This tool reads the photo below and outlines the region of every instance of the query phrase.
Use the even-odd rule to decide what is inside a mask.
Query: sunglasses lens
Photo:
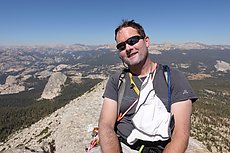
[[[141,37],[137,37],[135,36],[130,38],[125,42],[128,44],[132,46],[138,42],[140,38]]]
[[[116,46],[118,50],[122,51],[123,50],[127,47],[126,46],[125,42],[121,42],[123,43],[120,43]]]

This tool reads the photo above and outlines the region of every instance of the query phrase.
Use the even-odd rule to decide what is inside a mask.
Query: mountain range
[[[72,45],[38,46],[0,46],[0,109],[5,111],[5,109],[30,105],[31,104],[25,104],[25,100],[19,100],[18,97],[24,95],[29,98],[31,95],[35,95],[36,101],[40,101],[46,97],[41,95],[50,95],[51,92],[54,96],[49,96],[48,103],[63,93],[62,89],[71,84],[79,84],[85,81],[83,79],[99,79],[106,80],[109,75],[122,68],[123,68],[123,64],[119,58],[118,53],[114,44],[98,45],[93,46],[80,44],[74,44]],[[183,44],[152,44],[149,48],[150,57],[156,62],[169,65],[182,71],[187,76],[190,81],[214,80],[224,80],[227,84],[230,77],[230,45],[210,45],[198,43],[187,43]],[[4,150],[17,146],[26,145],[21,142],[18,144],[14,144],[12,140],[21,138],[10,135],[12,137],[7,138],[0,144],[0,148]],[[211,95],[216,94],[216,90],[209,88],[203,90],[204,86],[197,89],[197,91],[202,90],[202,93]],[[226,149],[221,150],[229,150],[224,143],[224,145],[218,144],[216,148],[207,148],[213,152],[219,152],[219,146]],[[47,122],[42,125],[43,126],[39,132],[49,134],[46,130],[50,129]],[[25,135],[28,137],[24,139],[31,146],[31,142],[35,143],[33,140],[39,141],[30,135]],[[43,138],[42,141],[32,145],[38,145],[47,141],[51,143],[50,139],[54,139],[54,134],[49,138],[46,134],[47,138]],[[229,87],[221,89],[223,95],[230,95]],[[54,79],[56,80],[60,80],[59,85],[55,86],[55,81],[51,81],[52,76],[59,76]],[[32,131],[27,131],[27,132],[36,135],[40,135]],[[64,106],[58,109],[66,111]],[[229,118],[226,119],[226,124],[229,125]],[[4,126],[0,126],[0,130],[4,131]],[[208,147],[211,145],[208,143],[203,143]],[[192,132],[197,139],[200,139],[196,135]],[[66,122],[63,118],[59,120]],[[13,102],[7,99],[15,100]],[[51,133],[55,133],[55,129]],[[89,126],[92,128],[93,124]],[[56,93],[52,91],[58,91]],[[65,114],[68,116],[71,114]],[[63,79],[58,79],[62,77]],[[61,118],[62,116],[57,116]],[[20,133],[20,131],[15,133]]]

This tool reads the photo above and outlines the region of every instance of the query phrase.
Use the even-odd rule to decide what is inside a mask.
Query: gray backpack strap
[[[121,104],[125,89],[126,85],[125,81],[126,83],[125,76],[128,70],[126,69],[124,69],[120,75],[119,77],[118,88],[118,100],[117,113],[119,117],[120,112],[120,108]]]
[[[167,109],[168,107],[168,112],[171,112],[171,83],[170,74],[170,70],[168,65],[163,65],[163,71],[164,75],[168,88],[168,106]]]

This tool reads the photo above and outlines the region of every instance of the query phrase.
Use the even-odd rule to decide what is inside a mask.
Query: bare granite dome
[[[60,94],[61,90],[61,86],[64,85],[65,81],[66,81],[67,77],[66,75],[60,72],[54,72],[50,77],[47,84],[46,85],[41,96],[41,98],[46,99],[52,99]]]
[[[0,86],[0,95],[9,94],[19,93],[20,92],[25,90],[25,86],[24,86],[22,81],[20,81],[24,78],[18,75],[19,76],[15,76],[9,75],[6,79],[5,84],[1,85]],[[25,77],[27,77],[26,75]]]

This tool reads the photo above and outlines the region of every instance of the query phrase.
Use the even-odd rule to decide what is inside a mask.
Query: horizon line
[[[94,44],[79,43],[75,42],[77,43],[23,43],[7,44],[1,44],[0,42],[0,46],[4,46],[5,47],[10,46],[14,47],[12,46],[68,46],[75,45],[92,46],[99,46],[114,45],[115,47],[116,43],[114,43]],[[230,44],[222,44],[218,43],[220,44],[214,43],[205,43],[197,41],[189,41],[187,42],[179,42],[175,43],[171,42],[164,42],[154,43],[150,43],[150,45],[155,45],[168,44],[173,45],[190,44],[195,44],[210,45],[210,46],[215,45],[226,46],[230,46]]]

